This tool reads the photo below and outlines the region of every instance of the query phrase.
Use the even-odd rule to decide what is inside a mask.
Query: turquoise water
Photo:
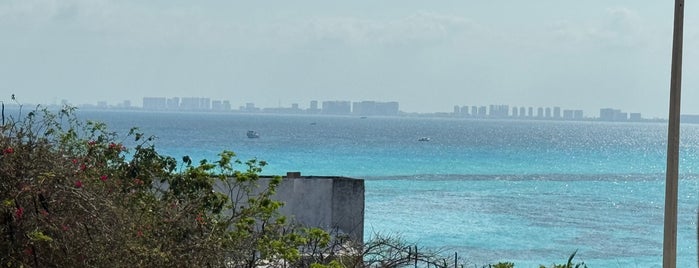
[[[264,174],[284,174],[288,171],[299,171],[304,175],[339,175],[366,179],[365,235],[368,240],[375,233],[396,234],[423,247],[459,253],[464,262],[479,265],[500,261],[514,261],[520,268],[565,261],[573,251],[578,250],[577,258],[594,267],[661,267],[662,249],[666,138],[667,126],[659,123],[555,122],[408,118],[375,118],[307,116],[114,112],[83,112],[82,116],[104,121],[121,133],[133,126],[159,137],[156,146],[160,151],[178,158],[186,154],[195,159],[214,158],[222,149],[234,150],[241,159],[257,158],[270,162]],[[699,126],[685,125],[682,130],[678,246],[678,267],[696,267],[696,215],[699,186]],[[259,139],[247,139],[246,130],[255,130],[262,134]],[[418,137],[431,137],[430,142],[418,142]]]

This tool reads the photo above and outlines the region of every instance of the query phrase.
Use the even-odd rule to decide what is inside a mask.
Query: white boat
[[[428,137],[421,137],[417,140],[420,141],[429,141],[432,139]]]
[[[247,137],[250,138],[258,138],[260,137],[259,133],[255,132],[257,131],[249,130],[247,133]]]

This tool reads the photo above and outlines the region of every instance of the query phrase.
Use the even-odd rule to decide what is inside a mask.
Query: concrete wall
[[[273,198],[285,203],[280,212],[294,222],[310,227],[318,227],[330,232],[337,230],[348,235],[354,241],[363,242],[364,218],[364,181],[360,179],[337,177],[302,176],[298,173],[287,173]]]

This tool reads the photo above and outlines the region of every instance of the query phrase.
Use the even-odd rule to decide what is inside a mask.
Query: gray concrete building
[[[346,235],[355,242],[363,242],[364,232],[364,180],[344,177],[303,176],[298,172],[289,172],[283,179],[273,198],[285,203],[279,212],[293,222],[309,227],[316,227],[321,228],[331,233],[338,232]],[[260,179],[269,181],[270,177],[264,177]],[[259,185],[264,185],[265,181],[261,181]]]

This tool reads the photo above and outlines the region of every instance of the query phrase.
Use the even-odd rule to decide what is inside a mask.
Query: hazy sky
[[[612,107],[631,112],[642,112],[645,117],[667,117],[668,110],[672,24],[674,1],[628,0],[589,0],[417,1],[413,0],[289,1],[63,0],[0,0],[0,100],[7,101],[13,92],[21,102],[54,104],[65,98],[76,104],[106,100],[113,104],[127,99],[139,106],[144,96],[187,97],[197,96],[230,100],[235,107],[250,101],[261,107],[289,106],[297,102],[304,109],[310,100],[399,101],[403,111],[414,112],[451,111],[454,105],[560,106],[565,109],[583,109],[587,115],[597,116],[599,108]],[[685,17],[683,113],[699,113],[699,6],[688,0]]]

